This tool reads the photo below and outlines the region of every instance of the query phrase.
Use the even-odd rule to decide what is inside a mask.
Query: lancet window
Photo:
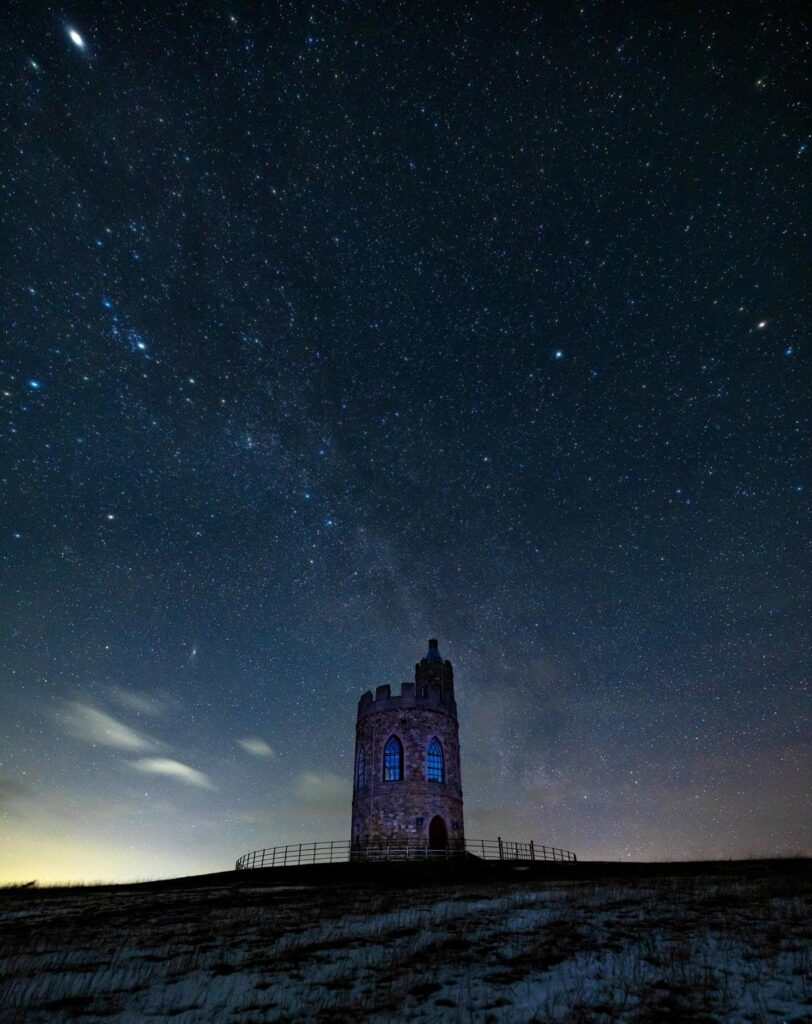
[[[444,757],[442,747],[438,739],[435,737],[429,742],[427,753],[427,778],[429,781],[444,782]]]
[[[391,736],[387,742],[384,749],[384,781],[399,781],[403,779],[403,747],[401,741],[395,736]]]

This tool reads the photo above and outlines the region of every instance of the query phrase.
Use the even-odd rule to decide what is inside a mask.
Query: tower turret
[[[419,692],[432,684],[439,685],[444,696],[453,703],[454,696],[453,681],[453,670],[451,662],[447,660],[444,662],[439,651],[437,639],[429,639],[429,646],[427,654],[415,666],[415,684]]]

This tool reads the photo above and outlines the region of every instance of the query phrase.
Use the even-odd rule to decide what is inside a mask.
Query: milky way
[[[367,687],[409,679],[430,635],[455,665],[468,836],[533,838],[597,857],[730,856],[808,850],[808,582],[803,545],[809,526],[804,409],[809,377],[806,297],[808,125],[802,63],[809,39],[783,5],[673,17],[656,5],[437,5],[281,4],[277,13],[200,3],[171,14],[149,5],[81,3],[62,13],[17,2],[4,17],[1,408],[0,877],[132,877],[227,868],[243,850],[294,840],[348,838],[355,702]]]

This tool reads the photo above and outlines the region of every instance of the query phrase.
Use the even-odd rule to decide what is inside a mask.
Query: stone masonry
[[[377,687],[374,697],[369,690],[360,698],[357,715],[351,839],[362,850],[368,843],[427,843],[433,848],[460,848],[464,839],[463,809],[458,728],[451,662],[441,660],[436,640],[430,640],[428,654],[415,666],[415,683],[402,683],[400,695],[392,695],[389,684]],[[386,778],[384,750],[392,736],[402,744],[402,778]],[[436,744],[430,770],[429,749],[435,739],[443,755],[438,762]],[[391,776],[396,760],[390,760],[389,771]],[[440,773],[443,781],[429,777]]]

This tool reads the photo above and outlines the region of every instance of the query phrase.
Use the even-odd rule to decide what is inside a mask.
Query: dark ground
[[[646,864],[595,863],[518,865],[506,863],[344,864],[217,874],[128,885],[12,888],[0,891],[0,1024],[60,1024],[68,1021],[128,1023],[173,1019],[180,1024],[385,1021],[581,1024],[672,1022],[747,1024],[812,1021],[812,866],[809,859]]]

